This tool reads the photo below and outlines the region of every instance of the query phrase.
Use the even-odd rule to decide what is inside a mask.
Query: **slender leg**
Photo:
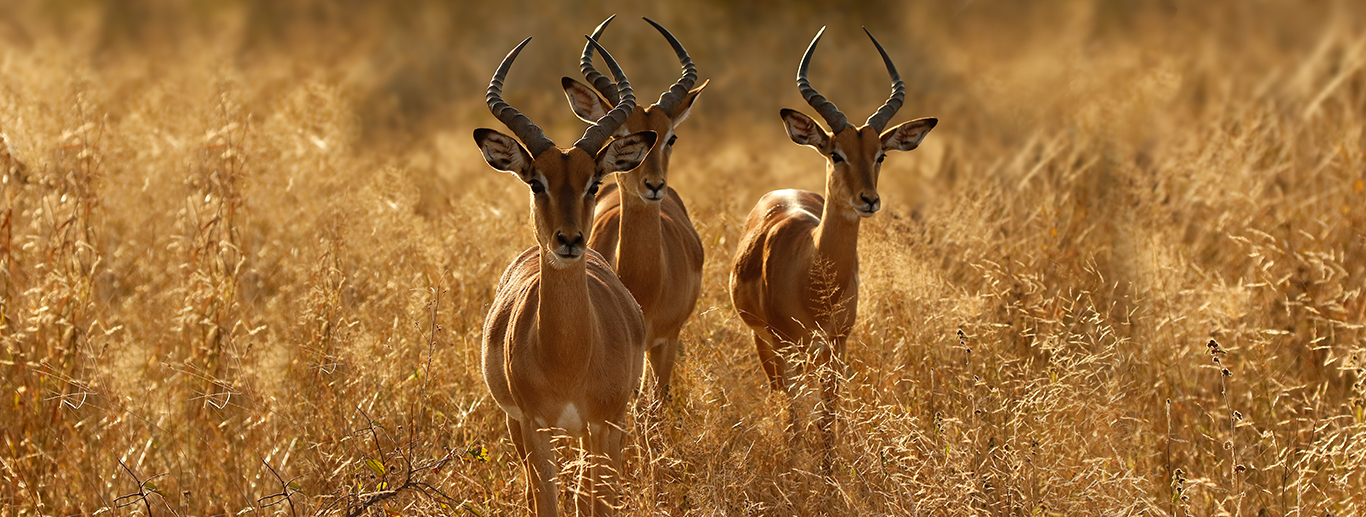
[[[599,450],[595,452],[595,456],[603,462],[599,468],[599,474],[596,478],[600,490],[595,491],[596,515],[614,516],[619,502],[619,485],[621,477],[622,459],[622,449],[625,443],[626,435],[623,425],[609,422],[604,427]]]
[[[823,440],[824,449],[822,466],[824,474],[829,474],[833,464],[836,441],[835,429],[839,398],[839,385],[844,374],[843,349],[843,340],[839,340],[818,352],[817,363],[821,386],[821,395],[818,424]]]
[[[557,504],[558,488],[557,484],[558,468],[551,443],[551,431],[537,429],[528,422],[521,422],[521,434],[528,452],[526,462],[529,483],[532,489],[532,497],[535,503],[533,512],[540,517],[555,517],[557,513]]]
[[[526,499],[529,510],[534,513],[535,509],[534,487],[534,480],[525,444],[522,433],[522,426],[519,421],[509,416],[507,418],[507,426],[516,450],[518,458],[522,462],[524,469],[524,476],[527,484],[525,494]]]
[[[756,346],[762,366],[770,382],[770,388],[775,391],[787,391],[786,368],[786,362],[777,351],[775,339],[771,339],[772,335],[766,331],[755,330],[754,337]]]
[[[588,464],[583,470],[579,480],[579,489],[575,499],[576,514],[583,515],[609,516],[615,514],[618,497],[617,486],[619,469],[621,464],[621,448],[624,438],[624,432],[609,423],[591,426],[589,435],[582,442],[586,446]]]
[[[675,332],[670,338],[665,339],[663,343],[650,349],[649,354],[649,360],[656,379],[656,391],[655,395],[656,404],[663,405],[669,401],[669,395],[672,370],[676,359],[679,339],[679,332]]]
[[[588,435],[579,440],[580,447],[584,450],[583,460],[588,464],[579,466],[576,487],[573,498],[575,515],[593,515],[594,479],[593,465],[596,461],[593,452],[594,448],[593,443],[595,432],[590,423]]]

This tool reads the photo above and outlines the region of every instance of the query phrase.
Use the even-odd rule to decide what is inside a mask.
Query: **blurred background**
[[[535,37],[509,73],[504,97],[566,146],[584,131],[559,90],[560,76],[577,78],[584,34],[617,13],[601,42],[625,68],[641,100],[655,100],[680,74],[676,57],[641,15],[665,25],[687,48],[709,85],[679,132],[669,182],[681,193],[708,250],[702,301],[684,333],[685,352],[664,418],[636,420],[626,479],[626,514],[779,515],[1361,515],[1366,484],[1366,385],[1366,156],[1361,152],[1366,103],[1366,7],[1351,1],[933,1],[459,2],[73,0],[41,2],[0,1],[0,347],[0,514],[521,514],[523,482],[502,419],[479,375],[480,325],[499,273],[531,240],[525,186],[485,165],[469,136],[476,127],[503,129],[484,106],[483,93],[497,64],[523,37]],[[887,210],[863,223],[860,316],[850,348],[837,473],[818,477],[816,440],[788,441],[783,397],[767,394],[747,330],[734,317],[727,290],[729,262],[747,213],[761,193],[780,188],[823,189],[823,160],[787,139],[777,112],[786,107],[813,113],[794,88],[795,69],[820,27],[828,27],[811,67],[812,84],[858,122],[885,100],[891,83],[862,26],[879,38],[907,83],[907,101],[892,123],[933,115],[941,121],[918,150],[889,157],[878,185]]]

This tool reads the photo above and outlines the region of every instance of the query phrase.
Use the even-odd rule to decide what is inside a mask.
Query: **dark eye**
[[[666,145],[671,146],[673,146],[677,140],[677,136],[676,135],[672,135],[668,141]]]
[[[587,195],[592,196],[596,195],[599,191],[600,186],[602,182],[596,182],[590,186],[587,192]]]
[[[531,189],[534,194],[542,194],[545,192],[545,188],[543,184],[538,180],[531,180],[529,183]]]
[[[879,164],[883,162],[886,156],[887,155],[880,155],[876,160],[877,164],[878,162]]]
[[[838,164],[838,163],[842,163],[844,160],[842,156],[838,153],[831,153],[831,158],[832,162]]]

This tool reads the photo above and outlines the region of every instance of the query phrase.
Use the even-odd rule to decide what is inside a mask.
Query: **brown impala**
[[[581,438],[594,460],[579,479],[578,513],[611,514],[616,503],[615,479],[620,466],[628,405],[639,384],[643,368],[644,325],[639,307],[601,255],[587,248],[595,196],[605,174],[629,170],[640,164],[657,139],[655,132],[645,131],[623,136],[604,146],[636,105],[628,80],[607,52],[591,40],[620,84],[620,102],[568,149],[557,148],[541,129],[501,98],[502,83],[515,58],[532,38],[528,38],[507,55],[491,80],[486,97],[490,110],[524,143],[491,129],[477,129],[473,135],[487,162],[496,169],[511,173],[530,187],[531,213],[538,245],[526,250],[505,270],[483,327],[483,373],[493,397],[507,415],[508,429],[525,466],[528,503],[538,516],[557,516],[557,479],[559,470],[551,444],[551,427]]]
[[[700,290],[704,253],[700,239],[677,192],[667,185],[669,163],[675,141],[674,130],[689,114],[693,103],[707,83],[692,89],[697,77],[695,67],[683,46],[663,27],[646,18],[672,46],[683,67],[683,76],[652,105],[645,107],[637,105],[617,132],[618,136],[640,131],[655,131],[663,145],[656,146],[638,168],[617,174],[617,184],[606,186],[598,196],[592,235],[588,246],[603,254],[640,305],[644,316],[649,360],[656,379],[656,403],[662,402],[667,394],[681,330],[694,309]],[[583,74],[596,90],[567,77],[561,80],[571,107],[580,118],[589,122],[597,121],[619,101],[620,87],[595,70],[592,65],[593,45],[585,45],[581,61]],[[614,17],[599,25],[591,37],[596,41]]]
[[[905,88],[889,57],[875,38],[868,34],[881,54],[893,84],[892,97],[861,127],[853,127],[839,110],[811,87],[807,78],[809,62],[825,28],[821,29],[806,51],[798,71],[797,86],[804,98],[830,126],[829,133],[803,113],[784,108],[780,113],[792,141],[814,148],[827,159],[825,196],[801,190],[777,190],[764,195],[749,214],[731,274],[731,298],[743,321],[752,329],[759,357],[773,390],[788,390],[790,383],[787,358],[797,353],[814,352],[814,365],[821,369],[822,401],[819,421],[828,447],[833,445],[833,425],[838,380],[848,336],[856,319],[858,288],[857,243],[860,219],[874,215],[882,205],[876,187],[881,163],[889,150],[914,150],[938,120],[925,117],[882,131],[903,103]]]

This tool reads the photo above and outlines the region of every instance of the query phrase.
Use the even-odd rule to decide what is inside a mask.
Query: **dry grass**
[[[627,514],[778,515],[1364,515],[1366,459],[1366,292],[1366,11],[1356,2],[1014,2],[863,2],[851,9],[793,2],[636,4],[599,1],[575,8],[516,0],[455,7],[421,1],[386,9],[357,3],[113,1],[6,3],[0,25],[0,132],[5,135],[0,237],[0,513],[16,515],[235,515],[341,513],[409,480],[418,483],[371,507],[405,514],[520,514],[523,483],[503,423],[478,374],[479,327],[501,268],[530,243],[524,188],[485,166],[468,135],[474,127],[498,125],[482,105],[483,88],[498,59],[525,34],[537,36],[511,74],[507,97],[565,143],[582,130],[556,89],[558,76],[574,74],[580,36],[611,12],[623,15],[604,40],[643,92],[660,92],[678,73],[664,42],[636,17],[649,14],[681,37],[712,84],[680,134],[671,180],[688,201],[708,253],[703,298],[684,335],[673,400],[660,423],[638,423],[625,487]],[[729,306],[726,271],[746,212],[764,190],[822,187],[820,158],[786,141],[776,110],[803,107],[791,79],[802,49],[822,23],[832,26],[813,66],[813,82],[857,121],[879,104],[888,88],[875,53],[856,28],[867,23],[900,65],[911,93],[897,120],[936,115],[942,122],[920,150],[888,159],[881,190],[888,209],[862,228],[862,305],[850,347],[835,474],[822,480],[815,439],[789,445],[781,397],[768,394],[749,336]],[[488,447],[487,463],[466,452]]]

